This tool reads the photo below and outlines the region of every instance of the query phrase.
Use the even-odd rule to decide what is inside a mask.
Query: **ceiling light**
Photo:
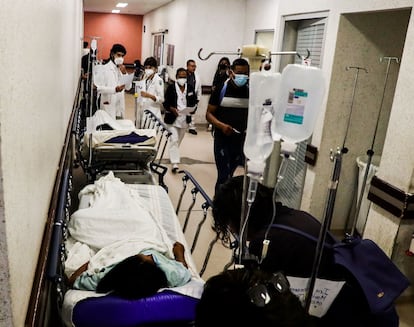
[[[112,13],[120,13],[120,10],[112,10]]]
[[[121,2],[117,4],[116,7],[124,8],[129,5],[127,4],[129,3],[125,3]]]

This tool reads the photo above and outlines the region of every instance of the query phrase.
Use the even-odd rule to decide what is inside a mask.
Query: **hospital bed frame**
[[[69,235],[67,227],[71,212],[77,205],[71,200],[75,196],[72,172],[67,167],[63,173],[61,179],[61,185],[58,196],[58,202],[53,224],[46,270],[46,274],[47,280],[53,284],[55,288],[54,292],[54,307],[59,312],[61,311],[65,294],[68,289],[65,278],[64,271],[64,262],[67,260],[65,242]],[[183,228],[184,233],[190,219],[193,219],[192,214],[199,213],[201,208],[202,215],[201,219],[198,223],[197,229],[191,245],[191,253],[193,252],[197,244],[198,237],[212,207],[212,201],[190,172],[186,171],[180,171],[183,175],[182,179],[183,183],[183,189],[178,200],[176,207],[176,214],[181,210],[185,212],[185,222]],[[216,237],[210,244],[205,257],[203,265],[199,274],[201,277],[207,266],[213,246],[218,241]],[[187,209],[182,210],[183,197],[190,192],[192,200]],[[170,326],[190,327],[193,326],[191,322],[173,322]],[[166,323],[157,326],[159,326],[166,326]],[[150,326],[156,326],[158,324],[151,324]]]
[[[83,167],[84,163],[79,151],[79,145],[81,134],[81,116],[79,102],[75,99],[74,106],[69,122],[54,185],[52,192],[49,211],[45,223],[44,233],[41,245],[27,310],[24,327],[64,327],[61,317],[64,295],[68,289],[64,273],[64,263],[66,259],[66,249],[64,241],[68,238],[68,229],[67,225],[71,212],[78,207],[78,191],[87,184],[86,171]],[[203,215],[211,206],[211,201],[207,195],[203,210]],[[193,191],[193,194],[201,194],[205,199],[206,193],[196,184],[197,191]],[[191,182],[195,181],[189,173],[185,171],[184,179]],[[169,326],[192,326],[189,323],[185,324],[178,322],[169,324]],[[151,118],[152,122],[156,121],[160,128],[166,128],[157,119]],[[193,241],[192,250],[197,242]],[[79,98],[79,89],[77,96]],[[155,159],[153,164],[157,163]]]
[[[164,178],[168,168],[161,164],[171,133],[164,123],[150,111],[146,110],[144,113],[145,117],[145,124],[142,128],[149,129],[154,129],[156,133],[156,141],[155,146],[123,144],[115,148],[102,146],[95,148],[88,147],[88,156],[81,149],[87,146],[84,142],[84,137],[85,131],[82,127],[80,114],[78,115],[76,123],[74,126],[77,146],[76,149],[77,164],[81,165],[85,172],[89,181],[94,181],[100,176],[105,174],[111,170],[118,177],[122,180],[128,183],[133,183],[156,184],[155,177],[158,176],[158,184],[167,189]]]

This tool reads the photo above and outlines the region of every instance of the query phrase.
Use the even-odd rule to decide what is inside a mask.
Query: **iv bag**
[[[280,92],[280,96],[276,106],[272,124],[272,135],[275,140],[281,137],[284,140],[293,143],[297,143],[306,140],[312,135],[319,111],[320,111],[325,89],[325,84],[322,71],[319,68],[296,64],[288,64],[282,72]]]
[[[245,143],[244,144],[244,153],[248,160],[247,165],[248,171],[258,174],[262,174],[265,166],[265,162],[273,150],[273,141],[271,131],[271,127],[275,102],[277,101],[279,94],[281,74],[266,71],[250,73],[249,86],[249,100],[248,119]]]

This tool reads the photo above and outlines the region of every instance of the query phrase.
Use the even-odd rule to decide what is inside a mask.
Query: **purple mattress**
[[[73,312],[72,321],[76,327],[117,327],[160,326],[190,326],[195,317],[195,309],[198,299],[177,293],[169,290],[165,290],[153,296],[137,300],[128,300],[110,294],[103,297],[95,297],[87,298],[78,302],[75,306]]]

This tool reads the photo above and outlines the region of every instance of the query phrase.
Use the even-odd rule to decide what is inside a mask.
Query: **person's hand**
[[[120,91],[124,90],[125,86],[125,84],[117,86],[116,85],[115,91],[118,92],[122,92]]]
[[[125,66],[124,65],[120,65],[118,66],[120,70],[123,74],[127,74],[127,71]]]
[[[170,112],[172,112],[176,117],[180,114],[179,113],[178,109],[174,107],[170,107]]]
[[[185,250],[184,245],[179,242],[175,242],[173,246],[173,253],[176,261],[181,262],[187,269],[188,267],[188,266],[185,260],[184,254]]]
[[[87,270],[89,262],[86,262],[75,271],[69,278],[67,282],[68,282],[69,286],[71,286],[72,287],[75,281],[83,272]]]
[[[224,135],[229,136],[233,134],[234,132],[233,128],[231,128],[233,127],[227,124],[224,124],[224,125],[221,129]]]
[[[150,93],[149,93],[145,91],[141,91],[141,96],[143,97],[153,99],[151,100],[156,101],[156,97]]]

